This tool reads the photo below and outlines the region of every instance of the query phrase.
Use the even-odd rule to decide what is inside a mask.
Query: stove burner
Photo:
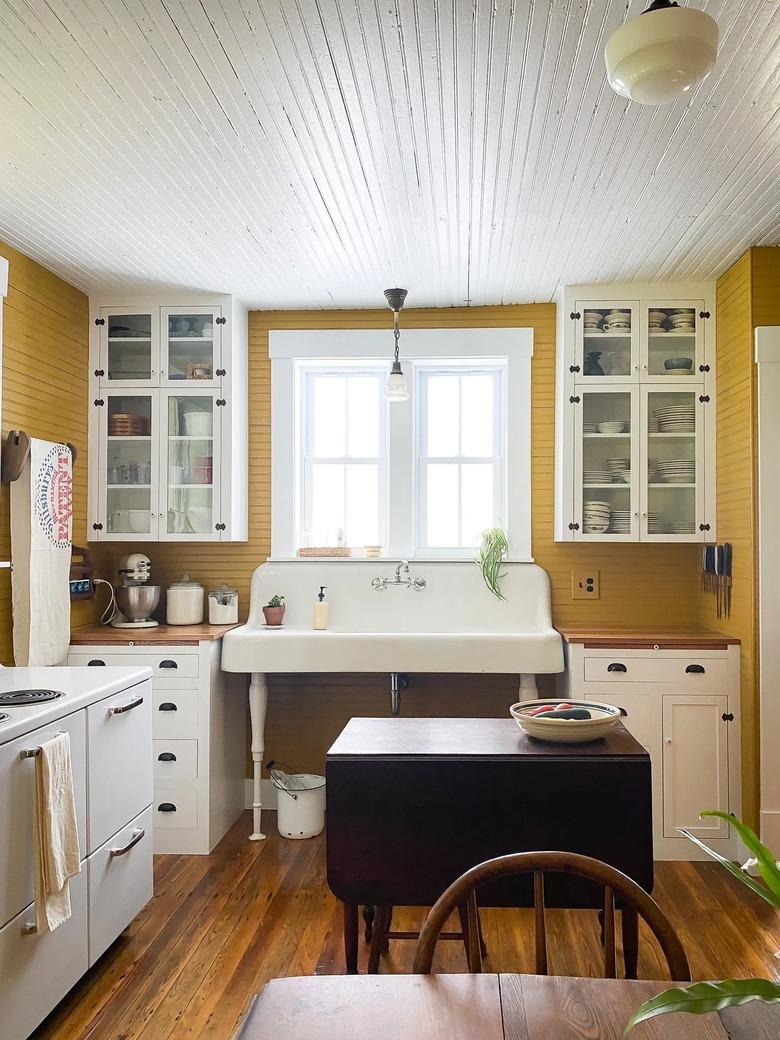
[[[0,713],[0,723],[1,723],[9,719],[11,717],[6,713]]]
[[[54,700],[63,696],[63,693],[58,691],[41,689],[32,689],[28,690],[23,690],[13,691],[6,693],[0,693],[0,706],[10,706],[12,707],[35,704]]]

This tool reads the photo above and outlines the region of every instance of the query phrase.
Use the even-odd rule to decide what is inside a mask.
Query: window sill
[[[349,557],[311,556],[304,557],[294,556],[269,556],[265,562],[271,563],[282,562],[295,562],[303,564],[312,563],[368,563],[379,564],[383,563],[396,564],[405,560],[410,564],[462,563],[472,565],[476,562],[473,556],[428,556],[422,555],[405,557],[398,555],[385,555],[377,557],[370,557],[359,555],[354,555]],[[504,563],[534,563],[533,557],[526,557],[515,555],[511,555],[505,558]]]

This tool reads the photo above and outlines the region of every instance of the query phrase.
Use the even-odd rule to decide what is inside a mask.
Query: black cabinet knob
[[[688,674],[705,674],[705,669],[703,665],[697,664],[691,664],[686,667],[685,672]]]
[[[176,807],[174,803],[168,802],[162,802],[158,807],[158,812],[176,812]]]
[[[88,666],[105,666],[105,661],[98,659],[93,659],[88,662]]]
[[[162,660],[159,664],[160,669],[177,669],[178,665],[175,661],[168,659]]]
[[[176,704],[172,702],[162,702],[157,710],[162,711],[169,712],[173,711],[174,712],[178,710]]]
[[[624,663],[614,662],[608,665],[607,671],[610,673],[627,673],[627,668]]]
[[[158,757],[158,761],[163,762],[176,762],[176,754],[169,752],[162,752]]]

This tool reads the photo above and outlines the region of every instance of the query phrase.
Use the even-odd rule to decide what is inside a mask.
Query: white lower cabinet
[[[24,1040],[67,993],[89,968],[87,892],[87,865],[84,861],[80,874],[70,881],[72,917],[53,932],[40,934],[29,929],[35,925],[35,905],[30,904],[0,930],[0,1034],[4,1040]]]
[[[741,854],[732,828],[719,818],[699,818],[701,811],[713,809],[740,814],[739,646],[729,644],[719,648],[646,648],[600,645],[592,647],[571,638],[566,642],[567,668],[560,685],[565,696],[612,704],[625,710],[624,725],[650,753],[652,766],[654,855],[656,859],[691,860],[705,857],[679,830],[684,827],[731,859]]]
[[[121,829],[89,857],[87,864],[89,887],[89,963],[91,967],[114,940],[129,924],[153,895],[152,808],[148,807],[125,827]]]

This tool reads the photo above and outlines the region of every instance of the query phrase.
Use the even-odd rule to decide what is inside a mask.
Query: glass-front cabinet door
[[[164,491],[160,536],[161,540],[220,540],[220,452],[221,418],[219,392],[200,389],[190,389],[182,393],[162,392],[162,408],[166,434],[162,439],[162,467]]]
[[[600,302],[578,302],[575,310],[576,336],[575,363],[573,367],[576,382],[586,382],[590,379],[614,383],[618,382],[637,381],[639,376],[639,303],[625,301],[610,303]]]
[[[158,463],[157,446],[158,397],[155,391],[110,389],[102,391],[102,396],[96,404],[100,411],[100,500],[103,505],[99,518],[100,537],[118,540],[151,540],[157,538],[158,522]]]
[[[162,353],[161,386],[180,387],[182,383],[193,384],[203,387],[219,387],[221,379],[221,334],[224,321],[221,307],[212,308],[196,307],[183,308],[162,307],[161,311]]]
[[[637,540],[639,536],[638,472],[640,455],[638,445],[639,409],[638,388],[609,386],[589,387],[579,386],[572,405],[576,408],[575,486],[575,538],[587,540]]]
[[[704,376],[704,328],[702,316],[703,301],[653,301],[642,305],[641,314],[642,329],[641,368],[643,380],[655,383],[681,381],[691,378],[701,382]]]
[[[706,533],[704,512],[704,410],[706,399],[699,389],[678,383],[667,388],[642,388],[643,457],[641,465],[642,471],[641,540],[662,541],[681,541],[704,540]]]
[[[159,356],[159,323],[157,310],[145,311],[134,308],[102,308],[100,314],[100,335],[99,368],[96,374],[102,385],[156,385],[158,380]]]

